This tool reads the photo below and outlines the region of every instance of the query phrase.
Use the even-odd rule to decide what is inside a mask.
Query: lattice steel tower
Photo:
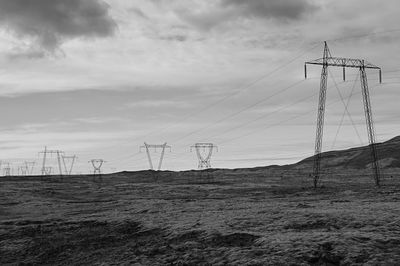
[[[202,170],[205,169],[211,168],[211,158],[213,150],[216,149],[218,152],[218,147],[212,143],[196,143],[195,145],[191,146],[191,152],[193,148],[195,148],[198,160],[198,169]]]
[[[27,170],[27,172],[29,175],[33,175],[33,170],[36,163],[35,161],[25,161],[25,166]]]
[[[378,153],[375,144],[375,134],[371,108],[370,98],[367,80],[366,69],[375,69],[379,70],[379,82],[382,82],[381,68],[365,61],[361,59],[352,59],[348,58],[332,57],[326,42],[324,42],[324,48],[323,57],[312,61],[306,62],[304,66],[305,74],[305,78],[307,78],[307,64],[322,65],[318,110],[315,146],[315,151],[313,169],[313,179],[314,189],[318,186],[320,180],[321,160],[321,155],[323,132],[324,119],[326,96],[328,73],[328,66],[343,67],[343,80],[345,80],[345,68],[359,68],[365,116],[366,120],[368,136],[373,163],[372,164],[373,172],[376,186],[380,186],[380,182],[382,175],[379,163]]]
[[[45,151],[39,152],[39,154],[43,154],[42,168],[41,169],[42,175],[50,175],[51,171],[49,167],[46,167],[46,160],[48,159],[47,156],[49,155],[56,154],[59,171],[59,175],[62,176],[63,176],[62,168],[61,163],[61,157],[64,153],[63,151],[57,150],[48,150],[46,146],[44,150]]]
[[[77,158],[77,156],[76,155],[70,156],[68,156],[62,155],[62,160],[64,167],[65,173],[70,176],[72,173],[73,167],[75,162]],[[69,169],[67,166],[66,159],[70,161]]]
[[[10,167],[10,163],[7,162],[2,164],[6,166],[3,168],[4,177],[5,176],[11,176],[12,173],[11,172],[12,168]]]
[[[93,159],[89,161],[88,162],[92,164],[94,170],[93,171],[93,175],[96,176],[101,176],[101,168],[106,161],[105,161],[102,159]]]
[[[165,153],[165,149],[168,148],[169,148],[171,152],[171,146],[167,145],[167,143],[161,144],[148,144],[145,142],[144,141],[144,146],[140,146],[139,150],[141,151],[144,147],[146,150],[150,168],[150,170],[154,170],[152,159],[150,153],[150,149],[153,148],[154,148],[155,153],[159,147],[161,149],[161,153],[157,170],[158,171],[160,170],[162,165],[163,159]]]

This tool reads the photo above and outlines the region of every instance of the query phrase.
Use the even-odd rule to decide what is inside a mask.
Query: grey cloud
[[[226,10],[215,10],[205,13],[194,13],[190,10],[186,9],[176,10],[177,15],[183,20],[196,27],[202,30],[208,30],[226,21],[232,20],[235,16],[233,12]]]
[[[224,0],[221,2],[221,6],[226,7],[232,7],[237,8],[240,16],[247,17],[251,16],[269,19],[288,20],[293,20],[301,18],[305,14],[313,12],[317,7],[306,0],[278,0],[280,1],[272,0],[252,0],[248,1],[236,0]]]
[[[46,55],[47,54],[43,51],[37,50],[29,50],[25,51],[20,51],[12,52],[7,56],[9,60],[27,59],[40,59],[45,57]]]
[[[101,0],[4,0],[0,0],[0,25],[14,32],[17,36],[33,38],[42,49],[51,52],[55,51],[64,40],[80,37],[102,37],[111,36],[114,32],[117,26],[114,20],[110,16],[108,12],[109,6]]]
[[[192,10],[186,9],[176,10],[176,13],[185,21],[203,30],[208,30],[225,22],[231,21],[240,18],[256,18],[268,20],[272,19],[281,22],[285,22],[299,20],[307,14],[310,14],[315,11],[319,7],[307,0],[246,0],[222,0],[216,4],[213,9],[206,12],[193,12]]]
[[[164,36],[163,36],[158,37],[162,40],[169,41],[184,42],[186,41],[188,37],[184,35],[166,35]]]

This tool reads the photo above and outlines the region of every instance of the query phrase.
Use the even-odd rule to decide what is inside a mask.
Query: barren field
[[[14,177],[0,178],[0,265],[28,264],[33,265],[207,265],[400,265],[400,185],[395,176],[387,176],[381,188],[375,188],[371,178],[358,175],[344,174],[337,177],[324,177],[323,187],[317,190],[310,189],[311,182],[303,176],[265,169],[244,170],[215,170],[208,173],[190,172],[175,173],[163,172],[156,175],[150,172],[123,173],[108,175],[95,179],[91,176],[57,177]]]

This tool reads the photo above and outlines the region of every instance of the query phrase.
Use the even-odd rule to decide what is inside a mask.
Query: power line
[[[247,124],[253,122],[262,118],[263,117],[269,116],[280,111],[284,110],[290,106],[294,106],[293,105],[304,101],[316,95],[317,93],[314,94],[309,96],[308,96],[297,101],[292,104],[289,105],[278,109],[272,112],[273,113],[268,113],[253,120],[245,123],[243,124]],[[268,126],[263,128],[269,128],[277,126],[289,121],[293,120],[299,117],[303,116],[312,112],[312,111],[305,113],[288,119],[272,125],[266,125]],[[256,130],[242,135],[226,141],[222,141],[221,143],[225,143],[244,137],[254,133],[259,132],[259,129]],[[184,153],[174,153],[173,155],[179,156],[184,155],[186,154]],[[342,100],[343,99],[338,99],[338,100],[327,106],[329,106],[333,104]],[[214,136],[212,137],[224,135],[222,134],[216,134],[218,135],[212,135]],[[224,132],[224,133],[228,132],[228,130]],[[356,81],[355,79],[354,82]]]
[[[310,51],[316,48],[319,44],[315,44],[308,49],[304,50],[303,52],[296,56],[292,58],[283,64],[274,69],[267,73],[257,78],[246,85],[238,88],[233,93],[226,96],[204,107],[200,110],[194,112],[187,115],[174,124],[166,127],[155,130],[147,134],[127,140],[126,142],[130,142],[136,140],[148,138],[150,136],[172,128],[174,128],[181,124],[181,122],[185,121],[190,118],[198,114],[203,113],[208,110],[229,99],[249,89],[259,82],[261,81],[289,65],[306,54]],[[131,156],[123,156],[122,159],[128,158]],[[115,147],[111,147],[110,150]],[[260,103],[254,104],[256,105]],[[249,109],[252,107],[248,108]]]
[[[315,45],[296,56],[292,58],[283,64],[263,75],[257,78],[246,85],[238,88],[232,93],[202,108],[185,116],[177,122],[178,125],[182,122],[200,113],[203,113],[208,110],[233,97],[249,89],[261,81],[289,65],[306,54],[310,51],[316,48],[319,44],[315,44]],[[167,127],[156,130],[142,137],[147,137],[156,133],[159,133],[168,129],[176,127],[176,124]],[[134,140],[141,138],[139,137]]]
[[[179,141],[190,136],[195,134],[220,122],[233,117],[252,108],[257,105],[274,97],[288,90],[302,82],[305,80],[300,80],[277,92],[264,98],[263,99],[240,110],[221,119],[212,123],[204,128],[202,128],[199,130],[193,131],[188,134],[184,135],[183,137],[179,138]],[[267,77],[271,75],[277,71],[293,62],[305,54],[310,50],[315,49],[316,45],[309,49],[305,52],[297,56],[289,61],[285,64],[277,68],[263,76],[255,80],[243,88],[246,90],[258,82]],[[219,103],[224,101],[242,92],[242,90],[237,90],[237,91],[212,104],[207,106],[201,110],[201,113],[213,107]],[[171,128],[171,125],[169,127],[155,131],[158,133],[164,130]],[[192,114],[184,117],[181,121],[183,121],[192,116]],[[151,133],[145,137],[153,134]],[[139,139],[138,137],[133,140]]]
[[[334,42],[344,40],[354,39],[358,38],[362,38],[371,36],[376,35],[388,33],[400,32],[400,29],[398,28],[389,30],[383,31],[381,31],[369,33],[362,34],[356,35],[351,35],[337,38],[333,39],[327,40],[327,42],[334,41]]]
[[[214,107],[230,98],[239,94],[249,89],[262,80],[270,76],[303,56],[313,49],[315,49],[318,45],[317,43],[310,48],[281,65],[267,73],[257,78],[246,85],[238,88],[232,93],[200,109],[187,115],[181,119],[176,123],[172,125],[159,129],[153,131],[148,134],[132,139],[129,141],[135,140],[142,139],[155,134],[175,127],[184,121],[198,114],[203,113],[208,110]]]
[[[309,111],[301,114],[290,118],[275,124],[270,124],[262,128],[265,129],[271,128],[285,123],[289,121],[291,121],[315,111],[311,110]],[[243,134],[234,138],[221,142],[221,144],[229,143],[230,142],[243,137],[253,134],[257,132],[260,132],[260,129],[259,129]],[[179,156],[184,155],[186,154],[184,153],[172,153],[171,155],[176,157],[174,158],[179,158]],[[326,106],[330,106],[339,102],[342,99],[337,99],[337,100],[333,102]],[[360,94],[360,92],[353,94],[354,95]],[[376,85],[372,87],[371,88],[377,87],[376,86]],[[303,100],[306,99],[305,97]],[[315,95],[310,95],[313,96]],[[302,100],[298,101],[299,102]]]
[[[362,140],[359,133],[357,129],[350,113],[348,110],[347,105],[349,104],[346,104],[341,93],[337,83],[335,79],[330,70],[329,69],[329,73],[331,73],[332,79],[335,87],[337,91],[344,106],[344,111],[347,115],[348,116],[351,123],[352,124],[358,138],[361,144],[362,144]],[[348,98],[348,100],[350,99],[352,95]]]
[[[294,87],[303,82],[305,81],[303,80],[299,80],[301,81],[297,81],[294,83],[262,99],[231,114],[220,119],[206,126],[191,132],[183,136],[176,139],[177,141],[181,141],[186,138],[200,132],[217,124],[231,118],[248,110],[282,93]]]
[[[350,95],[347,100],[347,102],[345,106],[345,109],[342,115],[339,126],[336,133],[333,143],[331,147],[332,150],[334,146],[335,146],[338,135],[343,123],[345,115],[346,115],[346,111],[349,105],[351,99],[353,95],[354,90],[358,79],[358,74],[357,77],[354,81],[350,94]],[[358,131],[356,131],[359,138],[361,142],[362,142],[360,137],[359,136]],[[354,127],[354,124],[353,125]]]
[[[315,112],[315,110],[310,110],[310,111],[297,115],[286,120],[281,121],[277,123],[269,125],[267,125],[264,127],[262,127],[263,130],[278,126],[283,124],[289,121],[291,121],[303,116],[304,116],[312,112]],[[228,143],[241,138],[248,136],[260,131],[260,129],[257,129],[244,134],[238,136],[234,138],[229,139],[224,141],[221,141],[220,144]],[[342,100],[338,99],[339,100],[335,101],[328,105],[326,106],[330,106]],[[359,94],[362,92],[357,92],[359,93],[355,93],[354,95]],[[372,86],[371,89],[373,88]]]
[[[312,98],[318,94],[319,93],[315,93],[311,95],[303,98],[302,98],[295,102],[284,106],[284,107],[279,108],[271,112],[269,112],[258,117],[252,120],[250,120],[244,123],[237,125],[226,130],[221,133],[215,134],[208,138],[218,137],[232,131],[233,130],[241,128],[248,125],[252,123],[260,120],[270,116],[279,112],[287,109],[294,106],[295,105],[306,101]]]

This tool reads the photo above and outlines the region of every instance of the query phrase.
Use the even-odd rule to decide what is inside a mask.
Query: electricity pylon
[[[42,167],[41,172],[42,170],[42,175],[49,175],[46,170],[46,164],[47,156],[48,154],[53,155],[51,154],[56,154],[57,158],[58,165],[60,177],[61,176],[63,175],[61,163],[61,157],[64,153],[63,151],[57,150],[48,150],[46,146],[44,150],[44,151],[38,153],[41,154],[42,152],[43,156],[43,160]]]
[[[21,165],[23,166],[18,166],[18,175],[21,176],[27,176],[28,172],[27,166],[25,165]]]
[[[102,159],[93,159],[87,162],[91,163],[94,169],[93,174],[94,176],[98,175],[101,176],[101,168],[106,161],[105,161]]]
[[[191,146],[190,150],[191,152],[194,147],[196,149],[196,153],[198,158],[198,169],[202,170],[205,169],[211,168],[211,158],[213,150],[216,149],[218,152],[218,147],[212,143],[196,143],[195,145]]]
[[[306,62],[304,66],[305,74],[305,78],[307,78],[307,64],[322,65],[318,110],[315,146],[315,151],[313,169],[313,178],[314,188],[317,187],[320,179],[321,155],[323,131],[326,96],[328,73],[328,66],[343,67],[343,80],[345,80],[345,68],[359,68],[365,116],[366,120],[368,136],[373,163],[372,166],[376,186],[380,186],[380,182],[382,175],[379,163],[378,153],[375,144],[375,136],[374,125],[372,117],[371,105],[366,73],[365,69],[375,69],[379,70],[379,82],[382,82],[381,68],[370,63],[362,59],[356,59],[336,57],[332,57],[326,42],[324,42],[324,48],[323,57],[312,61]]]
[[[3,172],[4,176],[11,176],[11,170],[10,163],[6,162],[7,163],[2,163],[6,166],[3,168]]]
[[[71,175],[76,158],[77,160],[77,155],[69,156],[62,155],[62,160],[66,174],[69,175]],[[71,163],[69,168],[67,170],[67,167],[65,159],[70,160],[71,160]]]
[[[28,175],[32,175],[33,173],[34,166],[36,162],[34,161],[25,161],[25,165],[27,172]]]
[[[144,146],[140,146],[140,152],[144,147],[146,150],[146,151],[150,167],[151,170],[155,170],[154,169],[150,152],[149,148],[150,149],[154,148],[154,152],[156,152],[158,148],[162,149],[157,170],[158,172],[161,168],[163,159],[165,153],[165,149],[168,148],[169,148],[171,152],[171,146],[167,145],[167,143],[161,144],[148,144],[145,142],[144,141]]]
[[[44,167],[46,168],[42,169],[42,175],[46,175],[48,176],[49,174],[50,176],[53,171],[53,167]],[[43,173],[44,171],[44,174]]]

